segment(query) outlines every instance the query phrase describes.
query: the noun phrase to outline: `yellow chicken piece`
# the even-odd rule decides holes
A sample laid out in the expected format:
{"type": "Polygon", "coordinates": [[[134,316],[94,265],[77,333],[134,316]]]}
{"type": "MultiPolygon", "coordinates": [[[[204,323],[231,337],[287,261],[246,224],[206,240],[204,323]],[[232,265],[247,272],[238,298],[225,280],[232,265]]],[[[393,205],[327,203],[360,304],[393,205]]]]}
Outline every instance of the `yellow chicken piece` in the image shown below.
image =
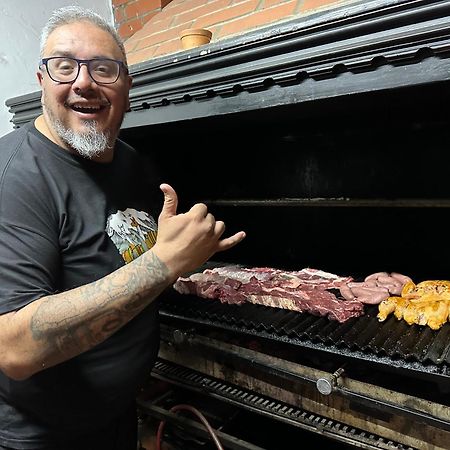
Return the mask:
{"type": "Polygon", "coordinates": [[[379,312],[377,316],[379,321],[383,321],[393,312],[397,319],[400,320],[403,318],[403,313],[405,309],[409,304],[409,300],[401,297],[395,296],[391,296],[379,304],[379,312]]]}
{"type": "Polygon", "coordinates": [[[448,320],[449,312],[449,306],[450,302],[446,300],[434,302],[424,307],[425,311],[424,314],[428,319],[427,324],[430,328],[434,330],[438,330],[448,320]]]}
{"type": "Polygon", "coordinates": [[[423,325],[427,325],[427,318],[425,315],[424,307],[419,307],[409,302],[407,306],[403,312],[403,319],[410,325],[414,324],[423,325]]]}
{"type": "Polygon", "coordinates": [[[394,312],[395,317],[399,320],[403,318],[405,310],[407,309],[410,303],[408,299],[401,297],[397,300],[396,304],[396,308],[394,312]]]}
{"type": "Polygon", "coordinates": [[[402,290],[402,297],[410,299],[417,299],[421,297],[426,294],[434,294],[446,296],[450,300],[450,281],[442,280],[430,280],[428,281],[424,281],[420,283],[416,286],[411,282],[406,283],[402,290]]]}
{"type": "Polygon", "coordinates": [[[397,304],[397,300],[400,299],[401,301],[401,297],[392,296],[390,297],[380,303],[378,307],[379,311],[377,317],[380,322],[386,320],[387,316],[391,314],[391,313],[395,311],[397,304]]]}
{"type": "Polygon", "coordinates": [[[401,297],[390,297],[379,304],[379,312],[377,316],[379,321],[384,321],[392,312],[398,320],[404,319],[408,324],[428,325],[432,330],[438,330],[445,323],[450,320],[450,281],[444,280],[427,280],[416,285],[412,281],[405,284],[401,293],[401,297]]]}
{"type": "Polygon", "coordinates": [[[409,281],[403,286],[401,294],[402,297],[406,297],[408,295],[416,289],[416,284],[411,281],[409,281]]]}

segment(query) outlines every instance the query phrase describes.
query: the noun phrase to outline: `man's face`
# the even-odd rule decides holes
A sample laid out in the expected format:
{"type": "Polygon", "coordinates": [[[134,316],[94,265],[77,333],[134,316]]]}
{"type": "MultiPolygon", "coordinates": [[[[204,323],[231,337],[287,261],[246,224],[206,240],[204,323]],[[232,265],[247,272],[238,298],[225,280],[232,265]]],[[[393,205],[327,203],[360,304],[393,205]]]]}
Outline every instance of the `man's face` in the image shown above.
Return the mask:
{"type": "MultiPolygon", "coordinates": [[[[45,121],[50,133],[50,138],[63,147],[72,151],[74,150],[62,136],[61,127],[77,135],[90,134],[93,129],[108,136],[109,145],[113,145],[119,131],[125,112],[129,106],[129,90],[131,86],[131,78],[122,71],[117,81],[113,84],[101,85],[96,84],[89,75],[86,65],[81,65],[79,75],[73,83],[61,84],[52,80],[48,75],[44,67],[38,73],[38,77],[42,90],[42,101],[45,121]]],[[[77,22],[56,28],[49,36],[44,51],[44,57],[61,56],[73,57],[78,59],[109,58],[123,61],[122,53],[111,35],[105,31],[88,22],[77,22]]]]}

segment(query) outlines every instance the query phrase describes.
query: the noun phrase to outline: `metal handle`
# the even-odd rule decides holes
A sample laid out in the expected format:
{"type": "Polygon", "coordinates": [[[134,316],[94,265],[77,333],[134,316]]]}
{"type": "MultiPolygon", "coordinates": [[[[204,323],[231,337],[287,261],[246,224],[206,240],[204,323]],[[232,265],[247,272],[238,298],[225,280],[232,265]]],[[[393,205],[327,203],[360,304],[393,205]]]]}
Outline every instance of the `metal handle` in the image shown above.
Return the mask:
{"type": "Polygon", "coordinates": [[[338,379],[342,376],[345,368],[341,367],[332,374],[328,376],[319,378],[316,382],[316,386],[319,392],[324,395],[330,395],[337,385],[338,379]]]}

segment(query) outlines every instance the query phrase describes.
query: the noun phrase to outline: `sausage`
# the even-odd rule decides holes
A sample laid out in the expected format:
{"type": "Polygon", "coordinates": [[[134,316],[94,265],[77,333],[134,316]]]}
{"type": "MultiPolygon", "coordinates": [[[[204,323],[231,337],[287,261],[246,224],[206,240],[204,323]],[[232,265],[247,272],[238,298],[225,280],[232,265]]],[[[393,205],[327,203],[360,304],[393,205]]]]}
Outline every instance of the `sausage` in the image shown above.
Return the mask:
{"type": "Polygon", "coordinates": [[[388,289],[381,287],[372,288],[364,287],[355,287],[351,290],[356,296],[357,300],[363,303],[372,304],[378,304],[387,299],[390,295],[388,289]]]}
{"type": "Polygon", "coordinates": [[[389,294],[379,291],[381,292],[367,294],[363,295],[357,297],[357,300],[363,303],[368,304],[372,304],[374,305],[379,304],[388,298],[389,294]]]}
{"type": "Polygon", "coordinates": [[[388,287],[389,292],[393,295],[396,296],[401,296],[403,285],[394,285],[390,287],[388,287]]]}
{"type": "Polygon", "coordinates": [[[353,300],[355,299],[355,295],[353,293],[351,289],[347,284],[344,284],[339,287],[340,292],[344,299],[349,300],[353,300]]]}
{"type": "Polygon", "coordinates": [[[403,275],[399,273],[392,272],[390,276],[398,280],[404,285],[408,282],[412,282],[411,278],[405,275],[403,275]]]}
{"type": "Polygon", "coordinates": [[[385,277],[387,276],[380,276],[377,280],[377,284],[379,287],[383,287],[387,289],[392,294],[397,295],[401,295],[401,292],[403,287],[403,283],[402,283],[397,279],[391,276],[385,277]]]}
{"type": "Polygon", "coordinates": [[[404,283],[403,283],[399,280],[391,276],[381,276],[377,278],[377,283],[381,284],[385,284],[390,285],[394,284],[399,286],[402,287],[404,283]]]}
{"type": "Polygon", "coordinates": [[[387,288],[381,287],[368,287],[362,286],[358,287],[356,286],[352,288],[352,291],[357,297],[366,295],[370,294],[383,293],[388,296],[389,292],[387,288]]]}
{"type": "Polygon", "coordinates": [[[351,289],[355,287],[377,288],[377,285],[375,281],[369,281],[367,282],[351,282],[347,283],[347,284],[351,289]]]}
{"type": "Polygon", "coordinates": [[[366,277],[364,281],[377,280],[378,277],[381,276],[388,276],[390,275],[386,272],[379,272],[372,274],[366,277]]]}

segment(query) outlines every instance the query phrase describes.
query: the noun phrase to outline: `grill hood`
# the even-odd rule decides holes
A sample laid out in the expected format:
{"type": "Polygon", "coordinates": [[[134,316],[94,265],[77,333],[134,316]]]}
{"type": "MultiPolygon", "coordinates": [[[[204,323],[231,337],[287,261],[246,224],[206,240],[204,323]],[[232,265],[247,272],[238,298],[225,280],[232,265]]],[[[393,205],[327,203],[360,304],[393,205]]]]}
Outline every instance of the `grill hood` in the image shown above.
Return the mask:
{"type": "MultiPolygon", "coordinates": [[[[133,133],[138,128],[213,117],[227,117],[248,112],[263,112],[268,109],[289,107],[293,105],[314,103],[323,100],[398,89],[442,83],[448,81],[449,65],[448,58],[450,26],[450,5],[445,1],[414,0],[373,0],[282,23],[208,45],[208,50],[195,49],[139,63],[129,68],[134,81],[130,96],[131,110],[125,117],[123,129],[133,133]]],[[[12,123],[17,127],[40,114],[40,91],[9,99],[6,103],[13,115],[12,123]]]]}

